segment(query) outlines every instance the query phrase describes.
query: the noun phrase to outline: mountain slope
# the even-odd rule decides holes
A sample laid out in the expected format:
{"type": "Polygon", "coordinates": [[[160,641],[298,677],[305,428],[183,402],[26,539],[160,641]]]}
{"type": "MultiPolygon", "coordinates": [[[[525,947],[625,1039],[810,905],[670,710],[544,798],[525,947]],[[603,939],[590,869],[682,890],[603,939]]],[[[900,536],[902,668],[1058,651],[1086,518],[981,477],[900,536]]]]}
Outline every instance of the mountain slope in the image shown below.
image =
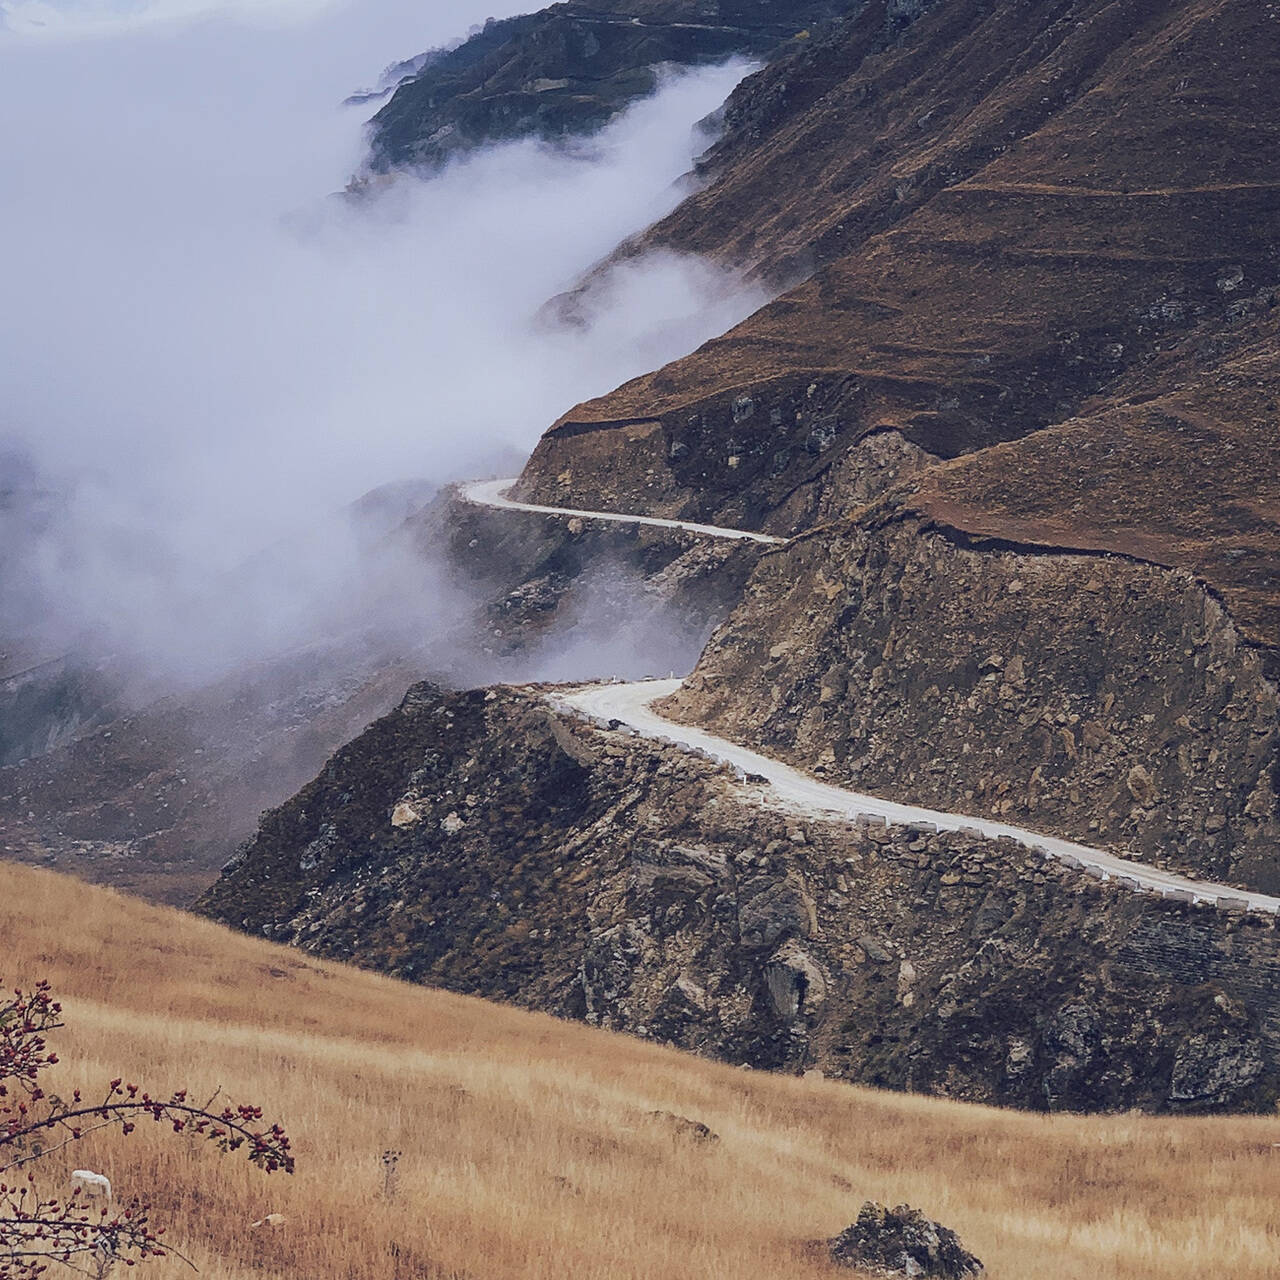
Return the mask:
{"type": "MultiPolygon", "coordinates": [[[[564,1277],[592,1280],[834,1276],[810,1242],[835,1234],[869,1197],[917,1204],[957,1229],[996,1280],[1194,1280],[1226,1270],[1241,1280],[1264,1280],[1272,1260],[1275,1118],[1204,1121],[1030,1116],[733,1070],[632,1039],[391,981],[309,957],[44,872],[1,867],[0,926],[11,984],[47,975],[66,999],[68,1028],[56,1035],[65,1086],[126,1074],[163,1090],[175,1082],[260,1102],[295,1138],[298,1174],[272,1180],[146,1126],[123,1143],[90,1137],[63,1161],[107,1171],[123,1194],[143,1186],[174,1239],[212,1280],[332,1274],[363,1280],[409,1277],[564,1277]],[[381,1200],[379,1154],[388,1147],[403,1150],[399,1200],[381,1200]],[[720,1138],[711,1144],[690,1140],[673,1115],[706,1123],[720,1138]],[[286,1225],[266,1236],[245,1227],[268,1211],[283,1213],[286,1225]]],[[[148,1265],[157,1278],[190,1274],[178,1261],[148,1265]]]]}
{"type": "Polygon", "coordinates": [[[415,74],[403,80],[372,120],[369,167],[374,173],[409,167],[433,167],[464,151],[487,143],[529,136],[551,139],[586,135],[604,125],[625,106],[655,89],[661,67],[700,66],[733,56],[764,57],[809,25],[826,20],[847,7],[841,0],[716,0],[708,5],[686,0],[601,0],[598,4],[558,3],[534,13],[488,23],[459,46],[435,56],[415,74]]]}
{"type": "MultiPolygon", "coordinates": [[[[198,910],[247,931],[404,977],[648,1036],[750,1067],[821,1070],[849,1081],[1044,1110],[1271,1111],[1280,1088],[1280,925],[1271,918],[1210,911],[1123,890],[975,833],[858,827],[822,812],[799,817],[768,806],[770,789],[737,788],[726,772],[653,740],[586,726],[551,710],[542,690],[497,688],[452,694],[424,684],[347,747],[295,799],[263,816],[257,836],[198,903],[198,910]]],[[[771,693],[739,670],[734,677],[765,708],[771,693]]],[[[775,718],[766,720],[767,742],[782,737],[775,718]]]]}
{"type": "Polygon", "coordinates": [[[692,355],[570,411],[545,434],[521,478],[521,498],[654,513],[805,536],[765,559],[680,698],[683,715],[864,785],[1115,841],[1120,848],[1262,887],[1280,885],[1280,743],[1275,680],[1280,671],[1280,495],[1274,458],[1280,348],[1280,13],[1216,0],[994,0],[945,0],[886,38],[889,5],[872,3],[824,37],[745,81],[726,108],[727,133],[705,162],[706,187],[630,247],[698,248],[780,281],[812,269],[808,279],[692,355]]]}
{"type": "Polygon", "coordinates": [[[546,502],[593,497],[782,532],[851,506],[858,443],[886,433],[933,458],[968,457],[944,497],[927,484],[919,504],[962,530],[989,535],[1035,511],[1034,524],[1059,547],[1109,548],[1188,568],[1235,605],[1252,640],[1272,644],[1280,577],[1275,572],[1277,504],[1270,456],[1277,340],[1272,313],[1280,283],[1280,20],[1273,11],[1209,0],[1039,0],[1026,4],[950,0],[929,10],[895,42],[880,48],[884,5],[870,4],[822,46],[784,59],[744,84],[728,107],[729,134],[709,163],[710,185],[646,235],[642,245],[700,249],[779,277],[816,263],[814,276],[692,355],[569,412],[544,438],[526,471],[521,495],[546,502]],[[1118,429],[1133,460],[1093,505],[1060,472],[1089,484],[1080,459],[1105,454],[1118,429]],[[1038,443],[985,452],[1071,420],[1069,450],[1038,443]],[[1191,392],[1199,402],[1161,412],[1159,401],[1191,392]],[[1226,517],[1205,518],[1204,496],[1226,517]]]}

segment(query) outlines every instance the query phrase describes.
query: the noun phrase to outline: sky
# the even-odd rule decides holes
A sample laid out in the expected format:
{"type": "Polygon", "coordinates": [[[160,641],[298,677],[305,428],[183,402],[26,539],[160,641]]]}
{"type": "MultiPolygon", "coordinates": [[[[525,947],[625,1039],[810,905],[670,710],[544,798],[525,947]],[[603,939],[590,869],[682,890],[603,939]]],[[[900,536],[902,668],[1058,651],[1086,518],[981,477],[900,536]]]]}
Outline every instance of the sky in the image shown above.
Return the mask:
{"type": "Polygon", "coordinates": [[[373,203],[337,197],[363,158],[367,109],[340,106],[351,91],[376,82],[384,67],[522,6],[463,0],[427,5],[400,0],[163,0],[80,4],[2,0],[0,36],[0,228],[6,259],[0,301],[0,453],[57,496],[58,517],[38,529],[7,526],[0,562],[0,618],[41,631],[47,646],[84,634],[166,663],[228,664],[298,640],[329,615],[307,597],[337,590],[326,565],[349,555],[328,515],[376,485],[416,478],[439,482],[517,465],[546,426],[575,403],[684,353],[751,312],[763,299],[708,263],[663,256],[627,268],[588,331],[554,332],[536,322],[537,310],[625,237],[675,206],[693,156],[707,144],[692,126],[719,104],[747,68],[736,64],[675,78],[588,144],[566,152],[530,142],[491,148],[427,181],[407,180],[373,203]],[[249,599],[219,600],[216,585],[247,558],[286,541],[297,549],[288,568],[249,599]]]}

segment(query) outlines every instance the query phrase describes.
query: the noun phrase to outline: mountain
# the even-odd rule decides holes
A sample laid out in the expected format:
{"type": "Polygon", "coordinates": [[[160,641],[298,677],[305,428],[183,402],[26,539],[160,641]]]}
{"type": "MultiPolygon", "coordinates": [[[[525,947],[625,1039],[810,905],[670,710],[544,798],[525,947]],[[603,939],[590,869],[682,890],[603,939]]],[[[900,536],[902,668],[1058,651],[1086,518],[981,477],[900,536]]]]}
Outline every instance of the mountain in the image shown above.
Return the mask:
{"type": "MultiPolygon", "coordinates": [[[[1195,1112],[1273,1109],[1280,1088],[1277,917],[1257,896],[1280,893],[1280,650],[1274,424],[1280,315],[1280,10],[1213,0],[870,0],[784,44],[732,94],[691,196],[548,308],[568,320],[613,262],[655,251],[700,252],[768,285],[775,300],[693,353],[561,415],[539,442],[507,502],[451,490],[404,526],[425,560],[472,584],[483,678],[524,683],[463,692],[421,683],[276,806],[198,903],[218,920],[316,954],[622,1031],[737,1063],[1037,1110],[1195,1112]],[[693,668],[656,713],[854,792],[912,807],[888,825],[781,807],[759,776],[738,776],[616,719],[582,722],[534,680],[659,675],[693,668]],[[1086,845],[1093,863],[1036,850],[1044,838],[1086,845]]],[[[404,129],[394,163],[434,163],[448,112],[477,111],[460,144],[492,136],[503,95],[607,27],[610,94],[639,92],[653,37],[766,28],[765,13],[656,5],[644,11],[562,8],[492,27],[399,89],[402,109],[453,65],[457,84],[404,129]]],[[[527,116],[519,90],[519,130],[589,129],[622,98],[595,96],[578,119],[527,116]]]]}
{"type": "MultiPolygon", "coordinates": [[[[708,185],[645,235],[640,245],[706,252],[781,280],[806,273],[806,281],[690,356],[567,413],[541,444],[524,476],[528,494],[606,496],[615,477],[591,471],[613,460],[611,423],[646,424],[659,480],[634,497],[787,532],[814,523],[826,492],[838,506],[848,450],[871,436],[892,434],[936,459],[953,459],[1129,406],[1133,435],[1150,435],[1150,404],[1234,358],[1258,366],[1280,270],[1275,261],[1278,36],[1270,18],[1258,30],[1252,9],[1185,0],[1154,5],[1086,0],[1007,4],[952,0],[935,6],[885,47],[886,5],[870,4],[816,46],[791,55],[744,82],[725,107],[728,131],[703,166],[708,185]],[[566,466],[577,480],[556,484],[566,466]]],[[[1182,466],[1205,465],[1215,441],[1169,430],[1160,439],[1182,466]]],[[[1183,507],[1142,496],[1134,526],[1160,520],[1152,536],[1164,538],[1183,507]]],[[[1045,474],[1002,464],[1007,452],[991,455],[991,468],[1028,488],[1045,474]]],[[[1089,545],[1106,540],[1084,512],[1059,517],[1089,545]]],[[[1223,406],[1222,419],[1257,421],[1260,404],[1223,406]]],[[[983,470],[977,457],[955,470],[957,491],[983,470]]],[[[1208,555],[1225,590],[1229,563],[1208,555]]]]}
{"type": "MultiPolygon", "coordinates": [[[[620,526],[571,515],[593,509],[770,532],[720,598],[721,620],[664,714],[861,792],[1070,839],[1187,876],[1273,892],[1280,887],[1280,695],[1275,682],[1273,365],[1276,358],[1280,24],[1211,0],[942,0],[934,5],[865,4],[743,82],[724,109],[724,135],[700,163],[701,188],[614,258],[660,249],[702,252],[772,283],[779,296],[721,339],[562,416],[534,450],[513,495],[566,516],[487,510],[458,498],[432,515],[459,566],[488,563],[509,529],[542,520],[552,557],[585,556],[583,539],[620,526]]],[[[583,729],[557,716],[538,690],[450,695],[421,685],[263,824],[200,905],[222,921],[407,977],[590,1020],[758,1066],[821,1070],[854,1081],[1044,1109],[1214,1110],[1272,1106],[1276,1083],[1275,920],[1114,887],[977,834],[788,821],[710,767],[611,725],[583,729]]],[[[688,535],[633,526],[612,536],[659,543],[688,535]]],[[[594,275],[556,304],[570,314],[594,275]]],[[[546,588],[531,569],[519,600],[546,588]]]]}
{"type": "MultiPolygon", "coordinates": [[[[76,1165],[107,1172],[121,1197],[142,1190],[171,1242],[213,1280],[320,1274],[375,1280],[398,1276],[537,1280],[597,1276],[620,1280],[700,1280],[717,1275],[816,1280],[836,1274],[823,1243],[855,1219],[866,1199],[909,1202],[943,1218],[984,1261],[992,1279],[1049,1276],[1073,1280],[1140,1274],[1153,1280],[1188,1280],[1224,1268],[1244,1280],[1268,1275],[1277,1128],[1275,1118],[1225,1118],[1210,1125],[1146,1116],[1044,1118],[742,1070],[618,1034],[390,980],[46,872],[0,866],[0,926],[9,985],[48,978],[65,1006],[65,1028],[48,1036],[60,1059],[58,1088],[94,1090],[116,1074],[159,1092],[186,1085],[194,1096],[256,1102],[292,1136],[297,1173],[267,1176],[146,1122],[128,1139],[95,1133],[49,1161],[51,1178],[76,1165]],[[400,1150],[396,1197],[384,1195],[381,1154],[400,1150]],[[248,1229],[268,1211],[284,1216],[278,1229],[248,1229]]],[[[164,1280],[190,1271],[178,1258],[147,1262],[145,1272],[164,1280]]]]}
{"type": "Polygon", "coordinates": [[[848,8],[844,0],[605,0],[589,5],[570,0],[531,14],[490,22],[456,47],[433,56],[396,88],[392,97],[372,119],[369,169],[376,174],[398,168],[431,168],[464,151],[491,142],[532,136],[550,140],[586,135],[600,128],[624,107],[655,90],[661,68],[699,66],[736,56],[764,58],[789,41],[809,38],[809,29],[848,8]]]}
{"type": "Polygon", "coordinates": [[[1280,886],[1276,694],[1280,577],[1274,433],[1280,325],[1280,23],[1271,12],[1196,0],[1150,4],[1047,0],[1019,4],[948,0],[886,39],[889,6],[870,4],[819,40],[746,80],[726,107],[727,134],[704,162],[705,187],[622,253],[657,247],[704,251],[780,282],[808,277],[698,352],[569,412],[543,436],[518,488],[532,502],[643,511],[803,537],[767,558],[740,609],[710,645],[680,703],[686,715],[875,787],[913,786],[935,803],[965,804],[1075,836],[1094,833],[1180,865],[1262,886],[1280,886]]]}

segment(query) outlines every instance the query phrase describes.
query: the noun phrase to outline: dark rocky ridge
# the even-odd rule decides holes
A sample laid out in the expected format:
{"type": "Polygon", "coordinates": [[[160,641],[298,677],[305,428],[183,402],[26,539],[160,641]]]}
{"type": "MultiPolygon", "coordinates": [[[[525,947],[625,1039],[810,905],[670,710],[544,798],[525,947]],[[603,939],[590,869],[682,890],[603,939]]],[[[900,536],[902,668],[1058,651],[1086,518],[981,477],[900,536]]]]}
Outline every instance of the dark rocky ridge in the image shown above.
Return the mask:
{"type": "Polygon", "coordinates": [[[453,49],[431,58],[416,74],[401,82],[390,101],[372,118],[370,168],[373,172],[439,166],[451,157],[484,144],[531,136],[549,140],[590,134],[636,100],[654,91],[660,66],[695,67],[737,56],[764,57],[811,25],[827,20],[848,6],[840,0],[623,0],[602,0],[590,5],[570,1],[527,15],[488,22],[482,30],[453,49]]]}
{"type": "Polygon", "coordinates": [[[498,688],[451,695],[422,684],[393,712],[340,752],[298,797],[263,818],[257,837],[201,901],[200,910],[237,927],[411,979],[579,1018],[758,1067],[821,1070],[843,1079],[1042,1109],[1200,1111],[1270,1107],[1280,1082],[1280,974],[1275,921],[1186,906],[1103,886],[1016,847],[957,835],[800,821],[744,802],[725,773],[670,748],[562,719],[535,691],[498,688]]]}

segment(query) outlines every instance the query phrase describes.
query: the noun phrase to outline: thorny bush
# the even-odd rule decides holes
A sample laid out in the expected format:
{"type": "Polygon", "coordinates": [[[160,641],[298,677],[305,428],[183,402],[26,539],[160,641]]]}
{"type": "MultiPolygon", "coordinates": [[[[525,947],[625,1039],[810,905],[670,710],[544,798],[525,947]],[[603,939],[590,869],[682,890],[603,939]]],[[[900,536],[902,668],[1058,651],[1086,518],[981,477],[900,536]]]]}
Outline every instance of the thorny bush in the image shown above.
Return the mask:
{"type": "Polygon", "coordinates": [[[56,1154],[92,1132],[114,1127],[127,1136],[142,1119],[169,1125],[174,1133],[208,1140],[225,1152],[240,1151],[266,1172],[294,1171],[289,1139],[278,1123],[263,1127],[261,1108],[248,1104],[216,1106],[218,1094],[203,1104],[192,1103],[183,1089],[163,1101],[118,1078],[110,1081],[96,1101],[85,1101],[79,1088],[67,1099],[45,1090],[40,1075],[59,1060],[47,1047],[46,1033],[61,1027],[61,1006],[53,999],[48,982],[40,982],[30,991],[17,990],[0,1004],[0,1280],[33,1280],[55,1263],[93,1277],[104,1277],[118,1262],[130,1267],[140,1260],[176,1251],[160,1241],[165,1229],[153,1222],[149,1204],[136,1198],[113,1204],[90,1204],[82,1188],[63,1198],[41,1190],[41,1172],[56,1154]]]}

